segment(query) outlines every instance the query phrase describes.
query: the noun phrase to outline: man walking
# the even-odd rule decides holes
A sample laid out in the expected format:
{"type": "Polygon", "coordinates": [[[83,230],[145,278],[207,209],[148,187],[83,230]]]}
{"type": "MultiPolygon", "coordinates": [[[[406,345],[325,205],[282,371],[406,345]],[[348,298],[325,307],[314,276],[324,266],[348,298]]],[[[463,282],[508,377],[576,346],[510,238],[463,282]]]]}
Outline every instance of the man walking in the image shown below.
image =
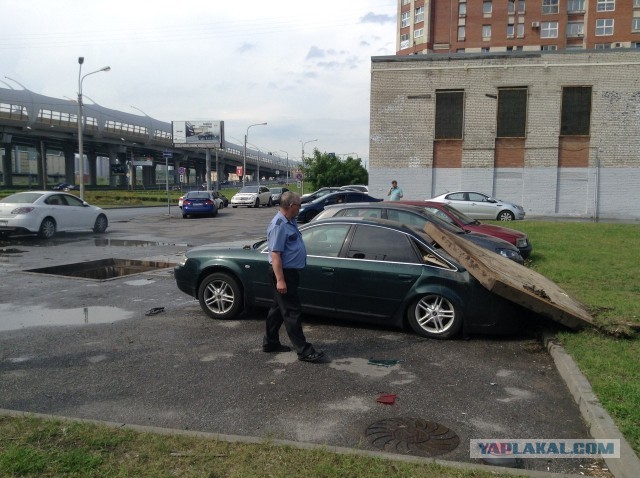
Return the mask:
{"type": "Polygon", "coordinates": [[[296,218],[300,208],[300,197],[296,192],[286,191],[280,198],[279,210],[268,226],[267,234],[270,266],[269,271],[270,280],[274,287],[274,299],[266,320],[266,333],[263,339],[263,351],[268,353],[291,351],[290,347],[280,344],[279,335],[280,326],[284,323],[288,335],[297,352],[299,360],[309,362],[321,362],[324,358],[324,353],[316,351],[312,345],[307,342],[303,332],[301,320],[301,305],[298,293],[300,271],[306,266],[306,249],[297,226],[296,218]]]}

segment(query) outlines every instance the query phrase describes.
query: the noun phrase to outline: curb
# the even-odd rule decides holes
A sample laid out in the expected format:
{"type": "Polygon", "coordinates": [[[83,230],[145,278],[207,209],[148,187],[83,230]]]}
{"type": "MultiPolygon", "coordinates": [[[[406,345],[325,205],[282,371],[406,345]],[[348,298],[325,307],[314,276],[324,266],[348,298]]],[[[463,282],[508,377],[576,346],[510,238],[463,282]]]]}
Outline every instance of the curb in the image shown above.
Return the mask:
{"type": "Polygon", "coordinates": [[[281,439],[272,439],[249,436],[234,435],[157,427],[96,420],[27,412],[4,409],[0,409],[0,416],[23,417],[28,417],[46,420],[56,420],[68,422],[92,424],[115,429],[125,429],[143,433],[148,433],[164,435],[175,435],[237,443],[256,444],[269,444],[307,450],[320,450],[345,455],[353,455],[407,463],[422,464],[435,464],[445,467],[471,471],[480,471],[503,475],[511,475],[516,477],[549,478],[574,478],[579,475],[552,473],[542,471],[522,469],[453,461],[449,461],[433,458],[357,449],[281,439]]]}
{"type": "Polygon", "coordinates": [[[576,402],[593,438],[598,439],[620,439],[620,459],[608,458],[604,459],[611,473],[617,478],[637,478],[640,468],[640,460],[615,424],[611,417],[602,406],[594,393],[588,380],[582,373],[573,359],[556,340],[556,336],[546,330],[543,334],[543,342],[553,359],[557,369],[570,391],[576,402]]]}

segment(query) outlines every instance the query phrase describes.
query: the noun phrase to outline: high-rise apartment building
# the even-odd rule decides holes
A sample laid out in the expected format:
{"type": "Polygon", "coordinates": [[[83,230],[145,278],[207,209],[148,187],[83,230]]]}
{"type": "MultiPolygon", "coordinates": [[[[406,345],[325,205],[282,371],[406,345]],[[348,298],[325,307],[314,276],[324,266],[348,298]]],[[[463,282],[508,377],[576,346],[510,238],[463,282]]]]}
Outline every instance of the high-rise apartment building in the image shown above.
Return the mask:
{"type": "Polygon", "coordinates": [[[466,53],[584,49],[640,48],[640,0],[398,0],[397,55],[468,52],[466,53]]]}

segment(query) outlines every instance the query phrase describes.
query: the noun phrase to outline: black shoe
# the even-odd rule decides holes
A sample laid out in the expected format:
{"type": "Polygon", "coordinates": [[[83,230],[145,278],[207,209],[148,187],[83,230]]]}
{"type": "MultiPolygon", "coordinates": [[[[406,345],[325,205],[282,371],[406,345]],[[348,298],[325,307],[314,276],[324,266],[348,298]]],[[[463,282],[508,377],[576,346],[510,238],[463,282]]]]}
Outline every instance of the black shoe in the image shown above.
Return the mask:
{"type": "Polygon", "coordinates": [[[304,356],[300,356],[299,355],[298,360],[306,362],[317,363],[323,361],[325,357],[325,353],[323,352],[313,352],[309,354],[304,356]]]}
{"type": "Polygon", "coordinates": [[[288,352],[292,350],[291,348],[285,345],[278,343],[279,344],[269,345],[263,345],[263,352],[269,353],[282,352],[288,352]]]}

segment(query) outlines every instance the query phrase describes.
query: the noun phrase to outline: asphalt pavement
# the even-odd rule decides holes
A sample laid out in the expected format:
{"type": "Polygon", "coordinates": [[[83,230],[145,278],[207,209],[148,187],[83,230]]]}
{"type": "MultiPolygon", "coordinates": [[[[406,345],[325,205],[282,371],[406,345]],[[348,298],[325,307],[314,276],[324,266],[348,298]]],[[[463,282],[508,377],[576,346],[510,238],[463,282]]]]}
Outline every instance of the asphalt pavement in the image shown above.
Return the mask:
{"type": "MultiPolygon", "coordinates": [[[[259,309],[235,321],[213,321],[202,312],[197,301],[177,290],[170,266],[106,281],[38,273],[32,270],[105,259],[135,260],[167,266],[178,262],[185,249],[205,243],[248,243],[263,235],[276,208],[226,208],[215,218],[183,219],[177,207],[109,210],[110,226],[104,236],[89,232],[57,235],[53,240],[24,237],[0,240],[0,409],[203,432],[281,440],[478,464],[483,463],[468,456],[470,438],[523,438],[574,439],[591,437],[587,422],[536,331],[509,337],[476,336],[448,341],[427,340],[401,330],[305,317],[305,332],[310,342],[330,356],[327,364],[300,363],[294,352],[266,354],[261,350],[265,311],[259,309]],[[437,425],[448,443],[439,452],[419,446],[420,440],[388,440],[383,448],[373,435],[381,427],[392,437],[409,422],[421,434],[437,425]]],[[[582,475],[589,468],[605,475],[602,461],[567,459],[527,459],[517,464],[524,470],[582,475]]],[[[289,343],[283,329],[282,343],[289,343]]]]}

